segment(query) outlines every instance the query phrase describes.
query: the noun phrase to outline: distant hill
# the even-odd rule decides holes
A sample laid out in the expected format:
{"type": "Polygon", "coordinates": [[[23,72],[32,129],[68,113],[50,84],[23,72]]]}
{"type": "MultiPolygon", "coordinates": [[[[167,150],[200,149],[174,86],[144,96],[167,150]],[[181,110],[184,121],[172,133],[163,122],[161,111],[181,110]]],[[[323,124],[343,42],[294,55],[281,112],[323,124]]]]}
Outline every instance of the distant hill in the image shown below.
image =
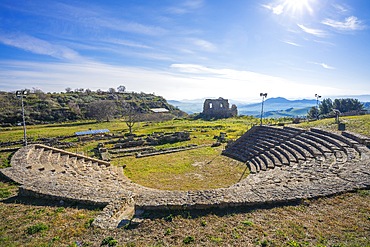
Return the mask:
{"type": "Polygon", "coordinates": [[[168,100],[168,103],[172,105],[189,114],[198,113],[199,113],[203,111],[203,104],[205,99],[196,99],[194,100],[183,100],[179,101],[175,100],[168,100]]]}
{"type": "MultiPolygon", "coordinates": [[[[179,110],[174,106],[168,103],[163,97],[152,94],[129,92],[106,92],[100,91],[96,92],[88,90],[84,91],[74,91],[62,93],[45,93],[39,90],[34,92],[30,90],[24,99],[25,117],[27,124],[54,123],[54,122],[73,121],[83,119],[94,119],[103,121],[115,118],[120,118],[130,110],[132,114],[142,117],[146,114],[148,118],[160,116],[153,113],[151,109],[156,108],[166,109],[166,117],[174,117],[187,115],[186,113],[179,110]]],[[[0,122],[1,126],[19,125],[22,121],[21,100],[16,97],[14,92],[0,92],[0,122]]]]}
{"type": "MultiPolygon", "coordinates": [[[[264,116],[269,117],[288,117],[305,116],[310,108],[316,105],[316,100],[310,100],[306,99],[298,100],[290,100],[280,97],[276,98],[269,98],[265,100],[264,105],[264,116]]],[[[251,104],[241,104],[237,105],[238,107],[238,111],[240,115],[246,115],[259,116],[261,111],[261,103],[255,103],[251,104]]]]}
{"type": "MultiPolygon", "coordinates": [[[[293,116],[297,116],[306,115],[310,107],[316,105],[316,100],[290,100],[280,97],[276,98],[270,98],[266,100],[264,104],[264,108],[265,116],[276,117],[293,116]]],[[[169,103],[177,107],[181,110],[189,114],[198,113],[203,112],[203,107],[204,99],[196,99],[194,100],[181,100],[183,101],[168,100],[168,104],[169,103]]],[[[230,104],[236,104],[238,108],[238,115],[246,115],[259,116],[261,109],[261,103],[247,103],[229,100],[230,104]]]]}
{"type": "MultiPolygon", "coordinates": [[[[311,107],[316,106],[316,100],[314,99],[289,100],[285,98],[281,97],[275,98],[269,98],[265,100],[264,105],[264,116],[274,118],[285,117],[289,117],[306,116],[308,111],[311,107]]],[[[198,113],[203,112],[203,104],[205,99],[196,99],[194,100],[184,100],[178,101],[172,100],[168,100],[169,103],[177,107],[181,110],[189,114],[198,113]]],[[[250,103],[237,101],[230,99],[230,104],[236,104],[238,108],[238,114],[243,115],[260,116],[261,108],[261,102],[255,103],[250,103]]],[[[332,99],[339,98],[355,98],[364,103],[365,109],[370,110],[370,95],[361,95],[357,96],[345,96],[331,97],[332,99]]]]}

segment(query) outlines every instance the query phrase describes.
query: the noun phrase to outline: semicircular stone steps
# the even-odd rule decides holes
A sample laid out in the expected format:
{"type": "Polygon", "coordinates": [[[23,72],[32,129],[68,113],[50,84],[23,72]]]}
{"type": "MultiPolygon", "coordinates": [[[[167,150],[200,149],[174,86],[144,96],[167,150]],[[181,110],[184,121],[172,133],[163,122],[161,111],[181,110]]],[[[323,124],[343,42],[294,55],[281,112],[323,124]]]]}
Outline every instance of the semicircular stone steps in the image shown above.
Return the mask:
{"type": "Polygon", "coordinates": [[[16,182],[20,183],[19,194],[28,196],[106,206],[94,222],[94,225],[106,228],[114,228],[120,225],[123,219],[130,220],[136,212],[144,210],[162,210],[195,209],[235,207],[247,207],[272,203],[277,203],[295,201],[303,199],[336,194],[341,192],[370,187],[370,151],[368,147],[370,143],[370,138],[348,132],[341,135],[317,129],[306,130],[287,127],[282,128],[263,126],[255,126],[224,150],[223,155],[243,162],[249,167],[251,174],[242,180],[227,188],[193,191],[169,191],[147,188],[132,182],[124,176],[122,167],[114,166],[107,162],[43,145],[36,144],[21,148],[12,156],[11,167],[0,169],[0,174],[16,182]]]}
{"type": "Polygon", "coordinates": [[[108,203],[111,199],[112,191],[117,191],[118,195],[122,190],[123,185],[132,183],[124,176],[122,167],[114,166],[107,162],[100,160],[39,144],[34,144],[21,149],[12,157],[12,166],[1,171],[5,176],[21,184],[25,187],[47,193],[64,196],[72,199],[79,198],[83,201],[92,204],[100,204],[102,201],[108,203]],[[101,195],[105,193],[109,196],[103,200],[101,195]]]}
{"type": "Polygon", "coordinates": [[[322,162],[334,163],[337,162],[342,163],[348,160],[359,159],[360,153],[357,147],[358,143],[348,135],[344,136],[319,129],[314,128],[307,130],[289,127],[280,128],[264,126],[255,126],[247,132],[241,137],[225,149],[222,154],[229,157],[240,161],[246,163],[251,173],[256,173],[277,167],[293,165],[312,160],[318,160],[322,162]]]}

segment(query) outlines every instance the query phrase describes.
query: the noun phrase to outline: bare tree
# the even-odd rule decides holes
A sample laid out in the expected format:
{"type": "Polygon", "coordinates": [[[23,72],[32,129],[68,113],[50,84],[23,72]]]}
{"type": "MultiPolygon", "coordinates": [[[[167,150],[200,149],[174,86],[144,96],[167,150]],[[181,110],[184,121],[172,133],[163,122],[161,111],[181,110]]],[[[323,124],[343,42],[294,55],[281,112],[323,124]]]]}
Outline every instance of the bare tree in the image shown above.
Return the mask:
{"type": "Polygon", "coordinates": [[[109,93],[113,94],[117,91],[113,88],[109,88],[108,91],[109,93]]]}
{"type": "Polygon", "coordinates": [[[129,130],[129,133],[132,134],[132,130],[135,124],[135,123],[139,121],[139,113],[132,104],[128,103],[124,102],[126,103],[123,103],[123,113],[124,121],[127,126],[129,130]]]}
{"type": "Polygon", "coordinates": [[[92,93],[92,90],[88,88],[85,90],[85,93],[89,95],[90,94],[92,93]]]}
{"type": "Polygon", "coordinates": [[[117,91],[120,93],[124,93],[126,89],[126,87],[122,85],[121,85],[117,87],[117,91]]]}
{"type": "Polygon", "coordinates": [[[106,119],[108,123],[110,121],[108,120],[114,116],[114,113],[117,109],[117,107],[115,103],[111,101],[103,100],[99,100],[101,101],[95,101],[89,104],[88,107],[88,116],[91,117],[95,118],[98,121],[102,121],[105,119],[106,119]]]}
{"type": "Polygon", "coordinates": [[[72,88],[68,87],[64,90],[68,93],[72,92],[72,88]]]}

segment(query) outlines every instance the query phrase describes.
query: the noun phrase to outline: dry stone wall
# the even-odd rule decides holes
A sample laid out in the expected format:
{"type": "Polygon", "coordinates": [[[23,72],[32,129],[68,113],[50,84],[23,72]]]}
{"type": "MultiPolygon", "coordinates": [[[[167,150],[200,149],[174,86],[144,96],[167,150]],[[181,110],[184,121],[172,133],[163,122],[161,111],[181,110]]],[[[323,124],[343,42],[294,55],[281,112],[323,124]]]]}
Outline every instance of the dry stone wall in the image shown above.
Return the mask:
{"type": "Polygon", "coordinates": [[[197,191],[165,191],[148,188],[133,183],[124,176],[122,167],[113,166],[106,162],[43,145],[31,145],[22,148],[13,155],[11,162],[11,167],[0,170],[3,175],[21,184],[19,192],[22,195],[67,201],[72,201],[106,207],[93,223],[97,226],[107,228],[120,226],[123,220],[129,220],[138,212],[149,210],[199,209],[233,207],[246,207],[274,203],[288,202],[328,195],[370,187],[370,150],[363,144],[368,144],[370,139],[364,136],[347,132],[340,135],[318,129],[307,130],[292,128],[279,128],[263,126],[255,126],[223,151],[223,155],[246,163],[251,172],[250,176],[227,188],[197,191]]]}

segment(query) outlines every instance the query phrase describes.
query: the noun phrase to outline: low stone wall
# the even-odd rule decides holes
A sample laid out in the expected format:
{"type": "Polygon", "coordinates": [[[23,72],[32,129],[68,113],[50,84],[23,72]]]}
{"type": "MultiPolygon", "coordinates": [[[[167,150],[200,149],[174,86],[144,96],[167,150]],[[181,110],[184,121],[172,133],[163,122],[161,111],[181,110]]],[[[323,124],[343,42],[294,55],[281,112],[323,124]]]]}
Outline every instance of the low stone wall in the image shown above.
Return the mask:
{"type": "Polygon", "coordinates": [[[193,144],[185,146],[164,149],[154,150],[149,150],[137,153],[135,158],[139,158],[151,156],[160,155],[172,153],[184,151],[200,148],[205,146],[203,145],[200,146],[193,144]]]}
{"type": "Polygon", "coordinates": [[[42,148],[64,154],[69,156],[74,157],[80,158],[85,160],[95,162],[99,164],[100,165],[110,166],[110,163],[106,161],[101,160],[93,158],[83,155],[67,151],[60,149],[55,148],[48,146],[40,144],[35,144],[36,147],[42,148]]]}
{"type": "Polygon", "coordinates": [[[91,200],[78,198],[51,194],[50,191],[42,192],[31,187],[21,186],[20,188],[19,186],[18,194],[21,196],[37,198],[62,202],[68,202],[95,206],[100,207],[102,208],[107,206],[110,202],[111,201],[102,202],[104,201],[98,200],[91,200]]]}

